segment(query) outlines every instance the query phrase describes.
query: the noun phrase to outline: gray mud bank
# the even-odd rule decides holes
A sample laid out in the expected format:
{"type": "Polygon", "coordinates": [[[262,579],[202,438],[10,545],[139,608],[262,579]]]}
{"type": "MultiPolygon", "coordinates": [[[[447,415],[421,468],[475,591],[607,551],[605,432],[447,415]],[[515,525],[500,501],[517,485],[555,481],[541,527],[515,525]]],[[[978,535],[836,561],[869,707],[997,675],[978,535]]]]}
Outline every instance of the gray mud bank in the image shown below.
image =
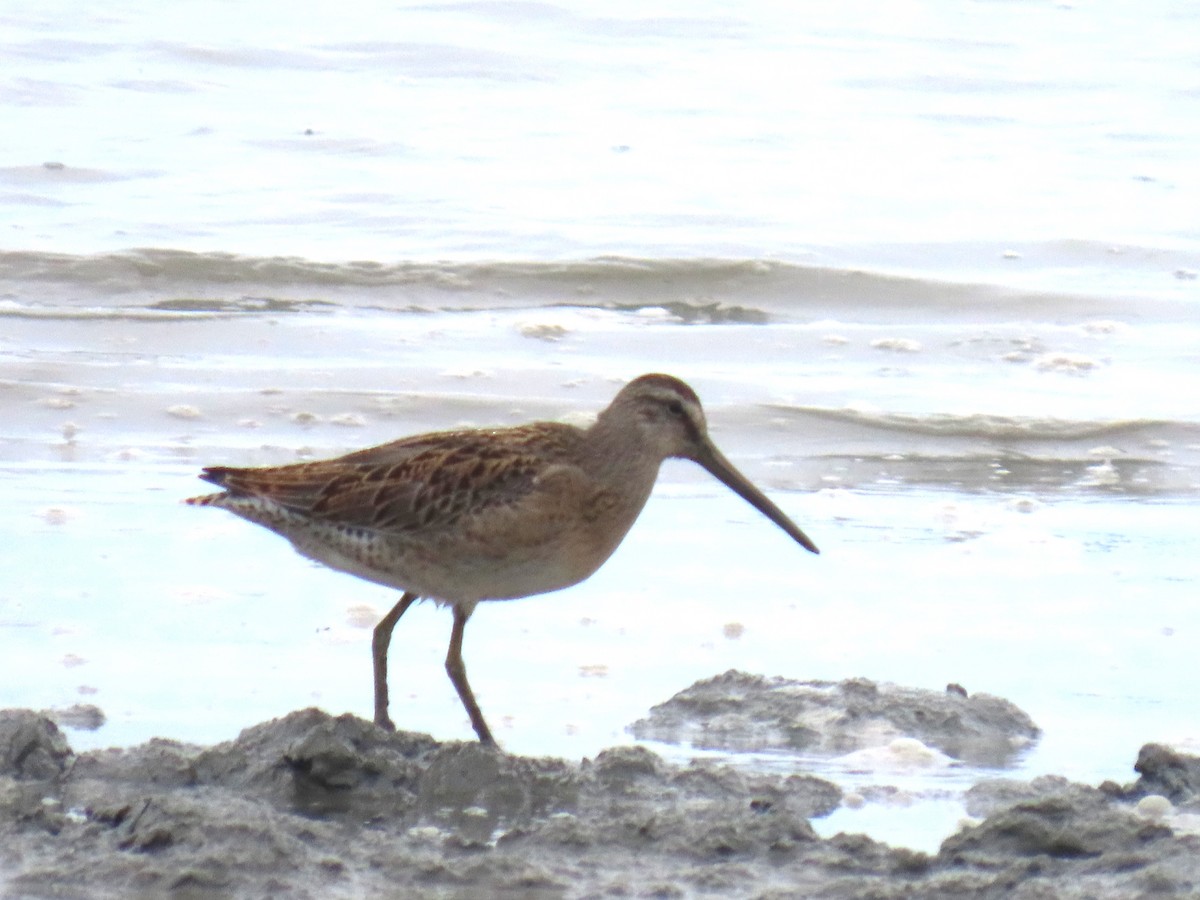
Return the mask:
{"type": "MultiPolygon", "coordinates": [[[[1200,760],[1154,744],[1143,747],[1135,766],[1140,778],[1127,786],[1074,784],[1058,777],[983,781],[966,794],[975,823],[945,840],[936,856],[888,846],[859,834],[818,838],[809,821],[837,809],[842,799],[838,786],[810,775],[753,774],[710,760],[674,766],[643,747],[615,747],[581,763],[517,757],[472,743],[441,742],[415,733],[386,733],[364,720],[307,709],[246,729],[236,740],[207,748],[156,739],[136,748],[75,753],[50,717],[22,709],[0,713],[0,895],[10,898],[249,897],[542,897],[1097,898],[1200,896],[1200,837],[1172,828],[1172,819],[1200,810],[1200,760]]],[[[942,696],[857,681],[814,687],[729,673],[691,687],[657,709],[642,727],[698,733],[699,725],[682,723],[679,703],[716,723],[707,733],[730,739],[738,706],[770,703],[768,730],[785,742],[856,747],[848,722],[865,723],[862,735],[880,734],[881,692],[913,707],[885,713],[883,729],[948,747],[988,748],[985,755],[1037,731],[1020,711],[993,697],[974,703],[957,688],[942,696]],[[996,710],[1011,739],[980,735],[980,715],[996,710]],[[797,696],[809,712],[792,720],[778,712],[779,697],[797,696]],[[839,695],[852,704],[840,714],[832,711],[839,695]],[[919,724],[925,735],[905,734],[919,724]]]]}

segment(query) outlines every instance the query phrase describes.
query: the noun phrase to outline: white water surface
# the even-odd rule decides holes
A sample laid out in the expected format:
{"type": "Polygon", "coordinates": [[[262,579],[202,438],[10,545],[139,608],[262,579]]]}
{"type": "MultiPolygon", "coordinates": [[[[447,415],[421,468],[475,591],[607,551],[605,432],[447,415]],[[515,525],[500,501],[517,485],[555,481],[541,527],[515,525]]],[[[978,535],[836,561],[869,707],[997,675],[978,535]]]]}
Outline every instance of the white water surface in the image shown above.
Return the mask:
{"type": "Polygon", "coordinates": [[[295,7],[272,0],[216,5],[117,0],[100,8],[53,2],[5,6],[0,110],[5,122],[0,174],[8,247],[78,253],[146,246],[328,259],[573,258],[603,254],[797,259],[850,258],[869,263],[877,245],[984,243],[998,256],[1012,244],[1069,239],[1164,250],[1195,250],[1200,136],[1200,10],[1188,3],[917,2],[816,4],[683,2],[619,3],[365,3],[295,7]]]}

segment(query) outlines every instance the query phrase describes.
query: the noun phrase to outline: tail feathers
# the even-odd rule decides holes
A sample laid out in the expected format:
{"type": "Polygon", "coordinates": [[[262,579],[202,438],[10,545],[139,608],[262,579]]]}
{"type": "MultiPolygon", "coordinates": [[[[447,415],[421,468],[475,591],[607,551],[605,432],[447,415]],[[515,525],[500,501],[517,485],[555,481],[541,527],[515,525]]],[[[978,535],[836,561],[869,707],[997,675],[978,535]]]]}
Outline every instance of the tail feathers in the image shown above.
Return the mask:
{"type": "Polygon", "coordinates": [[[220,487],[225,487],[228,476],[233,471],[231,468],[222,466],[204,467],[199,477],[220,487]]]}
{"type": "Polygon", "coordinates": [[[223,494],[211,494],[187,498],[183,502],[188,505],[199,506],[205,506],[218,505],[218,502],[229,495],[223,494]]]}
{"type": "Polygon", "coordinates": [[[187,501],[193,505],[213,505],[232,509],[235,502],[255,501],[306,513],[312,510],[326,484],[326,479],[317,479],[307,474],[305,465],[264,469],[217,466],[204,468],[199,477],[223,489],[225,493],[213,494],[187,501]]]}
{"type": "MultiPolygon", "coordinates": [[[[233,470],[228,467],[214,466],[216,467],[205,467],[199,477],[204,480],[223,488],[226,488],[226,481],[229,475],[233,470]]],[[[182,501],[188,505],[203,506],[221,505],[221,501],[229,497],[229,493],[217,493],[188,498],[182,501]]]]}

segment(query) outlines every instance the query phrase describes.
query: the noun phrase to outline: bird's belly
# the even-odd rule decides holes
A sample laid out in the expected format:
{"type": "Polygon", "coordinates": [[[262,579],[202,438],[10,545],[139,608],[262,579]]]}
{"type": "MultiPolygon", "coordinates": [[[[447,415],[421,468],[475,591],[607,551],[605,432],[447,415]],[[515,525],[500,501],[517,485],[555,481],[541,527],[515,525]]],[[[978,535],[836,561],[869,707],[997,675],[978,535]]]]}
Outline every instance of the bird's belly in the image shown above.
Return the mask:
{"type": "Polygon", "coordinates": [[[301,554],[336,569],[372,582],[447,603],[472,605],[483,600],[514,599],[561,589],[586,579],[602,564],[611,551],[599,558],[564,535],[563,539],[528,545],[496,544],[453,538],[433,539],[427,535],[419,539],[408,539],[403,536],[330,526],[320,534],[310,529],[287,536],[301,554]]]}

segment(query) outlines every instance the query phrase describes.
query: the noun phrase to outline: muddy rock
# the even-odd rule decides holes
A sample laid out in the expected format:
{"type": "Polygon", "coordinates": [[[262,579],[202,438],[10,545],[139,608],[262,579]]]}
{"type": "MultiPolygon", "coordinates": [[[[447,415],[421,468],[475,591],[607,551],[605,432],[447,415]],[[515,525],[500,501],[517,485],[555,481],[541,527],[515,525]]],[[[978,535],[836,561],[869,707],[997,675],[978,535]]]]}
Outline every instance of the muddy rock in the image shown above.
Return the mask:
{"type": "Polygon", "coordinates": [[[61,775],[73,756],[66,738],[52,720],[41,714],[28,710],[2,710],[0,714],[0,776],[23,781],[39,781],[52,779],[61,775]]]}
{"type": "Polygon", "coordinates": [[[774,749],[817,754],[839,755],[886,744],[899,738],[914,738],[956,759],[976,766],[1004,766],[1040,735],[1038,728],[1026,714],[1006,700],[984,694],[969,695],[959,686],[939,692],[876,683],[866,679],[801,682],[733,671],[699,682],[652,709],[648,717],[634,723],[629,730],[639,739],[728,751],[774,749]]]}
{"type": "Polygon", "coordinates": [[[1049,797],[1068,798],[1075,803],[1090,804],[1104,797],[1104,792],[1090,786],[1072,782],[1059,775],[1043,775],[1028,781],[1021,781],[1013,779],[990,779],[977,783],[967,790],[963,798],[964,805],[971,816],[982,819],[996,812],[1023,802],[1039,800],[1049,797]]]}
{"type": "Polygon", "coordinates": [[[1146,744],[1141,748],[1134,769],[1142,776],[1124,792],[1127,796],[1140,798],[1151,795],[1163,795],[1176,805],[1200,809],[1200,757],[1185,754],[1159,744],[1146,744]]]}
{"type": "Polygon", "coordinates": [[[995,811],[979,824],[950,837],[943,844],[938,856],[958,865],[980,853],[986,856],[1041,857],[1073,859],[1092,859],[1142,846],[1171,835],[1169,828],[1138,818],[1131,809],[1110,804],[1098,790],[1069,786],[1064,791],[1036,799],[1022,801],[995,811]]]}
{"type": "Polygon", "coordinates": [[[966,872],[962,889],[970,888],[973,896],[1001,896],[997,888],[1007,882],[1013,890],[1004,896],[1080,898],[1103,897],[1192,896],[1200,887],[1199,841],[1193,836],[1177,838],[1167,826],[1145,820],[1127,806],[1112,803],[1099,791],[1075,785],[1059,793],[1019,802],[990,814],[984,821],[945,840],[932,868],[934,882],[954,878],[953,872],[966,872]],[[996,876],[985,893],[973,893],[980,886],[979,873],[990,870],[996,876]]]}
{"type": "Polygon", "coordinates": [[[574,898],[614,896],[776,898],[1104,897],[1187,896],[1200,891],[1200,840],[1137,814],[1129,802],[1103,791],[1053,778],[995,784],[976,793],[974,810],[984,819],[948,839],[936,856],[893,848],[860,834],[819,838],[808,820],[836,809],[842,794],[835,785],[808,775],[751,774],[710,760],[673,766],[645,747],[616,747],[580,763],[517,757],[473,743],[440,743],[425,735],[385,732],[362,720],[309,709],[246,729],[236,740],[208,748],[157,739],[135,748],[74,754],[48,718],[19,710],[0,715],[0,896],[7,898],[358,898],[363,896],[574,898]]]}
{"type": "Polygon", "coordinates": [[[807,818],[837,808],[841,794],[835,786],[814,777],[752,777],[711,762],[684,767],[672,766],[642,747],[617,747],[581,764],[516,757],[473,743],[439,743],[424,735],[385,732],[352,716],[333,717],[311,708],[247,729],[236,740],[209,748],[156,739],[136,748],[73,754],[51,721],[34,713],[16,712],[0,718],[6,773],[36,774],[31,790],[0,805],[0,869],[13,874],[5,889],[14,897],[242,896],[351,897],[389,893],[421,898],[457,893],[563,896],[577,883],[606,884],[619,892],[651,880],[670,895],[672,885],[703,883],[714,889],[755,880],[754,867],[787,862],[808,853],[845,852],[823,849],[807,818]]]}
{"type": "Polygon", "coordinates": [[[427,735],[399,732],[386,741],[374,725],[349,715],[334,717],[315,709],[305,709],[243,731],[237,739],[200,752],[191,764],[195,783],[221,786],[261,796],[277,806],[316,816],[346,817],[365,822],[377,815],[409,814],[415,805],[421,777],[429,758],[442,747],[427,735]]]}

